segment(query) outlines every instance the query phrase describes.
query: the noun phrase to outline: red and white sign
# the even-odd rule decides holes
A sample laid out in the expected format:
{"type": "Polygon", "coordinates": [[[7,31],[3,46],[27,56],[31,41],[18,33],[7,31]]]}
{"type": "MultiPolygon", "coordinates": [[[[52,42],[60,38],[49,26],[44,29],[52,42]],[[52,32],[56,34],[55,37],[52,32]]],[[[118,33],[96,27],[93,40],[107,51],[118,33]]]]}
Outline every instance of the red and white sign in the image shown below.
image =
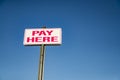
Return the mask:
{"type": "Polygon", "coordinates": [[[60,45],[62,42],[62,29],[60,28],[41,28],[39,29],[25,29],[24,37],[24,41],[23,44],[26,45],[39,45],[43,44],[50,45],[60,45]]]}

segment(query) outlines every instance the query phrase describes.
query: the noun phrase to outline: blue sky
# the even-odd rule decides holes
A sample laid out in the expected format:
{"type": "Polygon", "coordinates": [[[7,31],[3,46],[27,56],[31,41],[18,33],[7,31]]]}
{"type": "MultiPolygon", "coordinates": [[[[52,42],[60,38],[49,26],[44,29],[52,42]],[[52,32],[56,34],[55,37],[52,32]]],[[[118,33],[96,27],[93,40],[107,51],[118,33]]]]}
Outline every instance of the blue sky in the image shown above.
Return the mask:
{"type": "Polygon", "coordinates": [[[45,68],[44,79],[47,80],[120,80],[120,23],[120,0],[70,0],[66,1],[62,0],[24,0],[0,0],[0,57],[0,80],[37,80],[38,74],[38,68],[40,48],[39,46],[23,46],[24,29],[29,28],[40,28],[45,25],[49,28],[62,28],[63,34],[63,41],[61,46],[46,46],[45,68]]]}

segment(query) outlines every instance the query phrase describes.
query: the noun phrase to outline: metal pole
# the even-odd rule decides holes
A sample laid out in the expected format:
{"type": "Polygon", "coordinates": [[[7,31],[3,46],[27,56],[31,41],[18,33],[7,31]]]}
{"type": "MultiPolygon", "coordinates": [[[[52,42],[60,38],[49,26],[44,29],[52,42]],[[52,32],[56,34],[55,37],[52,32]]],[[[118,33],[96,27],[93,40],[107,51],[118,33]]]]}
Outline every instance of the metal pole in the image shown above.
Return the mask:
{"type": "Polygon", "coordinates": [[[40,56],[39,67],[38,76],[38,80],[43,80],[44,68],[44,64],[45,52],[45,45],[43,44],[41,45],[40,56]]]}
{"type": "MultiPolygon", "coordinates": [[[[43,80],[44,68],[44,64],[45,52],[45,46],[46,45],[42,44],[40,49],[40,53],[39,66],[38,76],[38,80],[43,80]]],[[[42,27],[45,28],[47,27],[42,27]]]]}

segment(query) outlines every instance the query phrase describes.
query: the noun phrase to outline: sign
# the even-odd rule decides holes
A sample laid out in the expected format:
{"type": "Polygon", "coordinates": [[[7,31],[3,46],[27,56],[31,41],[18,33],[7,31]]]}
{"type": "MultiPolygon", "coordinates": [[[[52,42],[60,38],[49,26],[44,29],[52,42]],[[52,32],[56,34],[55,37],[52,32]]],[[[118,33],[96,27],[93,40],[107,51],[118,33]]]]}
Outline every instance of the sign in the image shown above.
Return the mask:
{"type": "Polygon", "coordinates": [[[25,29],[24,37],[24,41],[23,44],[26,45],[39,45],[43,44],[50,45],[60,45],[62,41],[62,29],[60,28],[40,28],[38,29],[25,29]]]}

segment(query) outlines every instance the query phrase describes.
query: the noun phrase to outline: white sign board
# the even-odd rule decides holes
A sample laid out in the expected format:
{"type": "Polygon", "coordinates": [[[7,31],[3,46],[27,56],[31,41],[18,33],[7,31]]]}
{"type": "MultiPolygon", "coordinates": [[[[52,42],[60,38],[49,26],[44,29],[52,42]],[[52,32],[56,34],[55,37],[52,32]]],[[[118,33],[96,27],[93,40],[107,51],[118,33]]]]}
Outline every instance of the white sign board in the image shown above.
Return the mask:
{"type": "Polygon", "coordinates": [[[24,41],[23,44],[26,45],[39,45],[43,44],[50,45],[60,45],[62,42],[62,29],[60,28],[40,28],[38,29],[25,29],[24,37],[24,41]]]}

